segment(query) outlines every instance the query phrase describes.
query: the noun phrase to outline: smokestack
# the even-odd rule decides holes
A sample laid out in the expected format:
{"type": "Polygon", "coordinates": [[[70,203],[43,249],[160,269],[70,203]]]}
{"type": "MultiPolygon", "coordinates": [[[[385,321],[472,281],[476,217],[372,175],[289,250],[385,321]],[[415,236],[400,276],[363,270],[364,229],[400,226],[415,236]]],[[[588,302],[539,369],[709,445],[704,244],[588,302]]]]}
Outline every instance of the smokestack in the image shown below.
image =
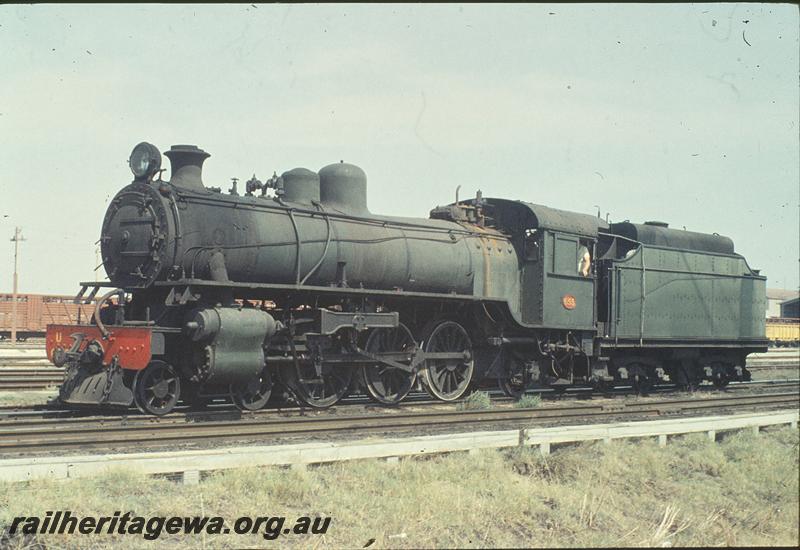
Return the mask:
{"type": "Polygon", "coordinates": [[[171,163],[171,178],[170,183],[173,185],[195,190],[205,190],[202,180],[202,168],[203,162],[211,155],[194,145],[173,145],[170,150],[164,153],[171,163]]]}

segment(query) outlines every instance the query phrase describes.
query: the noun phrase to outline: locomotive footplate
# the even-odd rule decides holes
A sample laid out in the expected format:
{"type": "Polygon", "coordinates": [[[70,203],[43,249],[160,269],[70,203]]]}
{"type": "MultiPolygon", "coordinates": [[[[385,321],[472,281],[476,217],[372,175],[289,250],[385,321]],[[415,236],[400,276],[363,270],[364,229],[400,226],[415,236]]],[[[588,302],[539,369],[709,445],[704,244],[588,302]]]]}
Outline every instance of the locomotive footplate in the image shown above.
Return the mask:
{"type": "Polygon", "coordinates": [[[358,331],[362,331],[371,328],[394,328],[398,326],[399,322],[399,314],[396,312],[386,312],[382,313],[368,312],[342,312],[332,311],[325,309],[319,309],[316,311],[317,319],[317,325],[320,329],[320,334],[327,335],[333,334],[343,328],[353,328],[358,331]]]}

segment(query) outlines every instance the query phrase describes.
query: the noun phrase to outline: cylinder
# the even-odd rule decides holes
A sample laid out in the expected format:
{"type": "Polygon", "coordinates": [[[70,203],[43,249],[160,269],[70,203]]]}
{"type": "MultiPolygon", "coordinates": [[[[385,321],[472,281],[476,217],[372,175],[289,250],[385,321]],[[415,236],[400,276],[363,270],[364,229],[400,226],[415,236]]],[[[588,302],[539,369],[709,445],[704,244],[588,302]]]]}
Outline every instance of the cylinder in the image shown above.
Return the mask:
{"type": "Polygon", "coordinates": [[[230,307],[218,307],[195,311],[189,315],[189,320],[185,325],[186,333],[193,341],[205,343],[205,374],[207,382],[227,384],[244,381],[257,377],[264,366],[263,344],[277,331],[277,323],[271,315],[258,309],[242,309],[230,307]]]}

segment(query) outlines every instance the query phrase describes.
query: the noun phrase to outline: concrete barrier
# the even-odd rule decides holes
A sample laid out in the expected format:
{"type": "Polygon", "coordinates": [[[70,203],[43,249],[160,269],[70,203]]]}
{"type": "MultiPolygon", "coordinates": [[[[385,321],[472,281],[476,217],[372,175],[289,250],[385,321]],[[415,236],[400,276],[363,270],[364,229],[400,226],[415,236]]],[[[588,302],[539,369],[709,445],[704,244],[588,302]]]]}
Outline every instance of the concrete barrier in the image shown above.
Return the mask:
{"type": "Polygon", "coordinates": [[[54,457],[50,456],[0,459],[0,480],[14,482],[36,479],[68,479],[94,476],[117,469],[131,470],[144,474],[186,474],[187,483],[195,483],[199,478],[199,472],[255,466],[312,464],[347,460],[384,458],[523,446],[538,446],[541,454],[549,454],[552,444],[597,440],[609,443],[622,438],[658,438],[659,445],[665,445],[669,436],[691,433],[705,433],[711,438],[724,431],[744,429],[758,430],[766,426],[786,424],[796,428],[799,414],[797,409],[785,411],[602,424],[458,433],[439,435],[332,442],[311,442],[299,444],[242,446],[201,450],[82,455],[54,457]]]}

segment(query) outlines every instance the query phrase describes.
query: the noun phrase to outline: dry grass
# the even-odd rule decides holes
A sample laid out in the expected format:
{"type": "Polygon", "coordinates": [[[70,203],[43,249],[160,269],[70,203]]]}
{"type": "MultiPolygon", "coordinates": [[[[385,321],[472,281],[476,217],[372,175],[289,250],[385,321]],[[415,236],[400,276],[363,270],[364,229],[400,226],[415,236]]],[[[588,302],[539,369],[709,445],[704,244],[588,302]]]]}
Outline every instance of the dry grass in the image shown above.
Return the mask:
{"type": "Polygon", "coordinates": [[[601,443],[555,448],[549,457],[543,459],[534,448],[402,460],[394,466],[380,461],[338,463],[302,471],[274,468],[239,470],[214,474],[198,486],[182,486],[163,479],[144,478],[125,472],[89,480],[58,483],[0,484],[0,530],[16,515],[43,514],[45,510],[64,509],[83,514],[103,514],[131,510],[138,514],[219,515],[232,519],[240,515],[332,515],[330,531],[324,536],[289,536],[268,542],[257,536],[166,536],[153,544],[134,536],[98,536],[47,537],[40,541],[56,547],[99,547],[148,548],[180,545],[192,547],[362,547],[374,538],[370,547],[509,547],[779,545],[798,545],[798,431],[786,428],[755,435],[743,430],[712,444],[702,435],[673,439],[665,449],[653,441],[601,443]]]}
{"type": "Polygon", "coordinates": [[[484,410],[492,408],[492,403],[488,392],[482,391],[475,391],[467,396],[464,400],[458,403],[457,408],[459,410],[484,410]]]}
{"type": "Polygon", "coordinates": [[[524,394],[519,400],[514,403],[514,407],[519,408],[533,408],[538,407],[541,403],[541,396],[537,394],[524,394]]]}

